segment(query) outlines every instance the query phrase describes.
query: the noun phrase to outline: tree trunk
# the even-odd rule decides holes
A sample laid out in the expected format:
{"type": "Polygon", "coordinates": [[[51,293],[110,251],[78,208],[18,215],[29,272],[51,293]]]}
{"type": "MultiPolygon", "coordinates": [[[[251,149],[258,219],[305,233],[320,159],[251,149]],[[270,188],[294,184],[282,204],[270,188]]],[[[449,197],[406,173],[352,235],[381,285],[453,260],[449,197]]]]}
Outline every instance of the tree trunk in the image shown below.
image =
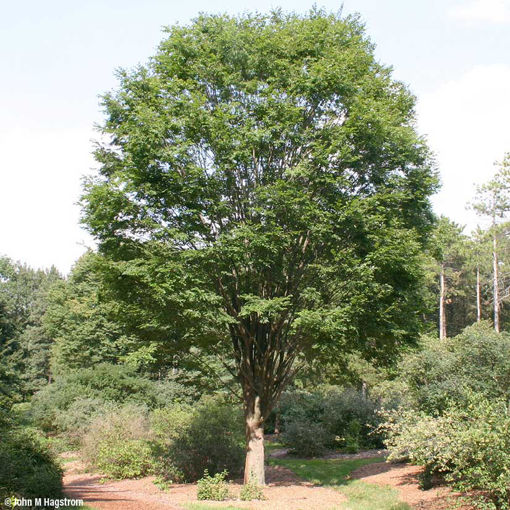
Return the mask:
{"type": "Polygon", "coordinates": [[[440,293],[439,316],[439,335],[440,339],[445,339],[447,336],[446,323],[445,304],[446,288],[445,279],[444,264],[441,264],[440,273],[440,293]]]}
{"type": "Polygon", "coordinates": [[[481,322],[481,293],[480,276],[480,272],[478,266],[476,269],[476,288],[477,310],[477,322],[481,322]]]}
{"type": "Polygon", "coordinates": [[[246,443],[246,457],[244,475],[244,483],[252,483],[260,486],[265,485],[264,448],[264,437],[263,418],[259,395],[253,398],[247,399],[245,411],[246,443]]]}
{"type": "Polygon", "coordinates": [[[280,433],[280,418],[279,413],[276,413],[275,420],[275,424],[274,431],[275,435],[279,435],[280,433]]]}
{"type": "Polygon", "coordinates": [[[494,327],[496,332],[500,332],[499,307],[499,287],[498,283],[499,273],[498,263],[497,246],[497,238],[496,233],[494,230],[493,241],[493,288],[494,310],[494,327]]]}

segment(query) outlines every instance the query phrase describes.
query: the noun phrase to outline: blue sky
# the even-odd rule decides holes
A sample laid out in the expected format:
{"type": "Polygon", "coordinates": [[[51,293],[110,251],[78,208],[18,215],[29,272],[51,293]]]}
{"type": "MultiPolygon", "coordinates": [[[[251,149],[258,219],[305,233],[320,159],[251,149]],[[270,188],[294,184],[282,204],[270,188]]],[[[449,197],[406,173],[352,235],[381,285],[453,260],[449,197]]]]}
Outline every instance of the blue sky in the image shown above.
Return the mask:
{"type": "MultiPolygon", "coordinates": [[[[92,241],[79,226],[79,209],[76,204],[80,191],[80,177],[90,172],[95,163],[90,155],[94,123],[101,122],[98,95],[116,86],[114,70],[119,67],[131,67],[146,61],[162,38],[161,27],[179,22],[185,24],[200,12],[224,12],[237,13],[256,9],[263,12],[275,7],[304,12],[313,4],[304,0],[258,1],[256,5],[247,1],[93,0],[82,2],[48,0],[44,2],[32,0],[18,3],[3,1],[0,19],[0,57],[3,71],[0,83],[0,253],[38,267],[54,264],[65,272],[92,241]]],[[[484,182],[492,175],[494,162],[510,149],[510,0],[344,0],[343,13],[359,12],[366,23],[368,33],[377,46],[376,53],[380,61],[393,66],[395,77],[407,83],[418,98],[418,130],[427,136],[436,155],[443,183],[442,191],[433,199],[436,212],[446,214],[470,228],[478,221],[464,206],[473,195],[474,183],[484,182]]],[[[317,4],[335,12],[342,6],[340,1],[324,1],[317,4]]]]}

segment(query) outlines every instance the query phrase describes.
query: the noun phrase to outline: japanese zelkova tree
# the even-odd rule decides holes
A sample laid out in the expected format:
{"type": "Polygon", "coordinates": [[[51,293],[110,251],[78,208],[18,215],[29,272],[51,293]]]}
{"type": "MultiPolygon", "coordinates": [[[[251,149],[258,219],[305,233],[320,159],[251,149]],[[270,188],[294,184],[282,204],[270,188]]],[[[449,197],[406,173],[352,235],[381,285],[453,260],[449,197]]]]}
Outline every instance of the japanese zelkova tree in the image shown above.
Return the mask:
{"type": "Polygon", "coordinates": [[[96,152],[100,173],[86,182],[83,202],[85,223],[98,241],[112,286],[124,297],[126,319],[151,341],[158,338],[172,351],[196,348],[217,354],[240,386],[245,411],[247,450],[244,480],[264,484],[264,421],[304,359],[341,359],[353,351],[383,363],[400,345],[416,337],[419,322],[421,274],[420,253],[432,221],[429,199],[437,184],[428,149],[414,128],[414,99],[405,86],[392,78],[391,69],[378,63],[358,17],[340,17],[315,10],[304,16],[277,12],[236,17],[202,15],[188,26],[170,26],[155,56],[144,66],[119,73],[119,89],[103,97],[106,118],[96,152]]]}

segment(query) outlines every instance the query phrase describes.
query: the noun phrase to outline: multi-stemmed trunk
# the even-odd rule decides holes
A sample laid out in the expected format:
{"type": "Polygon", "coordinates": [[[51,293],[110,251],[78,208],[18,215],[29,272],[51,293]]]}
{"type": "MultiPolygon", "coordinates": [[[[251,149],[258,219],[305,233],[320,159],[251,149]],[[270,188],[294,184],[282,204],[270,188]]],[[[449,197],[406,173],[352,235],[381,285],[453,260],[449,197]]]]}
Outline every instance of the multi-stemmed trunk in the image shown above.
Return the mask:
{"type": "Polygon", "coordinates": [[[245,421],[246,443],[246,457],[244,473],[244,483],[253,483],[257,485],[265,485],[264,448],[264,417],[262,413],[261,401],[259,396],[247,396],[245,404],[245,421]]]}
{"type": "Polygon", "coordinates": [[[445,339],[447,335],[446,324],[446,316],[445,309],[446,293],[445,270],[444,264],[441,264],[440,271],[440,292],[439,315],[439,335],[440,339],[445,339]]]}
{"type": "Polygon", "coordinates": [[[287,336],[278,336],[276,327],[270,325],[244,322],[240,324],[241,335],[234,329],[233,341],[236,349],[237,377],[241,384],[244,404],[245,429],[246,441],[246,455],[244,475],[244,482],[259,485],[265,485],[264,454],[264,427],[265,421],[277,402],[283,390],[293,375],[293,363],[298,352],[287,336]],[[251,334],[247,334],[249,329],[251,325],[251,334]]]}

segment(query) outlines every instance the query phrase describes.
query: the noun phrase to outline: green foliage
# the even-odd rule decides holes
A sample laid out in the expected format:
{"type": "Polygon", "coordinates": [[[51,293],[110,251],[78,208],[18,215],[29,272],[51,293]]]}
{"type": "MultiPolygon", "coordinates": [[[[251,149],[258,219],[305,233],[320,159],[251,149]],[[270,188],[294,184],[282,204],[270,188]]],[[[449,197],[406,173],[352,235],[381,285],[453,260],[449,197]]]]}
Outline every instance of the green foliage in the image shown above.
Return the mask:
{"type": "Polygon", "coordinates": [[[62,497],[62,470],[47,449],[36,436],[26,429],[15,428],[8,430],[2,430],[0,437],[0,497],[3,502],[5,498],[14,495],[20,499],[25,498],[43,497],[57,498],[62,497]]]}
{"type": "Polygon", "coordinates": [[[488,323],[483,322],[467,328],[457,337],[439,342],[432,340],[425,341],[423,350],[405,356],[399,368],[399,380],[404,383],[403,396],[408,404],[431,415],[441,412],[448,407],[451,401],[461,402],[466,400],[472,391],[479,392],[491,398],[502,398],[508,400],[510,396],[510,333],[496,333],[488,323]]]}
{"type": "Polygon", "coordinates": [[[210,476],[207,469],[206,469],[202,478],[197,481],[197,500],[205,500],[224,501],[230,497],[228,485],[225,480],[228,474],[226,470],[220,473],[217,473],[212,476],[210,476]]]}
{"type": "Polygon", "coordinates": [[[382,445],[380,438],[376,433],[376,429],[379,422],[377,411],[378,407],[376,402],[359,391],[352,388],[339,389],[332,386],[321,391],[310,392],[302,391],[287,392],[282,395],[282,399],[276,410],[282,423],[282,442],[291,448],[294,454],[301,456],[319,456],[328,448],[343,448],[348,451],[355,452],[362,448],[374,448],[382,445]]]}
{"type": "Polygon", "coordinates": [[[119,440],[113,442],[105,441],[100,442],[96,465],[99,471],[114,479],[139,478],[152,473],[154,469],[154,465],[151,448],[150,444],[145,440],[138,440],[134,439],[129,441],[119,440]]]}
{"type": "Polygon", "coordinates": [[[378,403],[368,395],[364,394],[360,391],[353,388],[340,389],[332,388],[325,392],[323,399],[324,409],[322,420],[327,430],[338,438],[340,446],[344,445],[352,450],[356,451],[362,448],[373,448],[382,446],[380,439],[374,432],[379,422],[378,415],[378,403]]]}
{"type": "MultiPolygon", "coordinates": [[[[67,444],[74,447],[79,446],[81,438],[85,434],[93,420],[97,417],[112,411],[118,404],[111,402],[106,402],[99,398],[84,397],[86,398],[78,398],[71,403],[67,408],[60,410],[55,410],[53,428],[56,432],[61,433],[63,439],[65,438],[67,444]]],[[[36,419],[36,423],[43,424],[47,423],[36,419]]],[[[37,417],[38,410],[36,405],[36,412],[33,414],[37,417]]]]}
{"type": "Polygon", "coordinates": [[[135,478],[147,475],[153,472],[155,463],[150,443],[149,423],[146,408],[130,404],[123,406],[95,419],[82,439],[82,451],[83,457],[88,464],[107,476],[113,478],[135,478]]]}
{"type": "Polygon", "coordinates": [[[18,392],[23,396],[29,395],[46,384],[50,376],[49,358],[52,340],[47,334],[42,325],[42,320],[46,310],[48,301],[48,294],[52,286],[62,278],[54,267],[47,271],[33,269],[20,263],[15,263],[4,257],[0,257],[0,353],[2,357],[4,367],[14,374],[18,381],[18,392]]]}
{"type": "Polygon", "coordinates": [[[421,482],[429,488],[429,478],[435,473],[439,473],[459,491],[479,491],[474,502],[479,508],[510,509],[509,499],[510,495],[510,417],[506,402],[499,400],[488,400],[482,397],[473,395],[470,403],[464,406],[452,406],[440,416],[417,415],[409,411],[392,412],[389,416],[385,426],[387,434],[387,444],[391,451],[390,459],[408,458],[414,463],[425,466],[425,477],[421,482]]]}
{"type": "Polygon", "coordinates": [[[300,420],[298,421],[291,421],[286,424],[284,431],[281,436],[282,443],[291,448],[291,452],[296,455],[306,457],[316,457],[322,455],[329,445],[333,444],[333,436],[327,432],[322,423],[316,423],[309,420],[300,420]]]}
{"type": "MultiPolygon", "coordinates": [[[[114,319],[118,306],[116,302],[101,298],[103,283],[101,279],[101,273],[97,270],[98,256],[90,252],[81,257],[72,269],[69,279],[54,286],[49,295],[48,309],[44,317],[44,326],[47,333],[54,341],[52,347],[51,362],[52,374],[57,375],[66,374],[72,369],[103,363],[116,363],[130,353],[133,358],[137,349],[137,339],[126,334],[120,322],[114,319]]],[[[135,368],[144,363],[139,352],[135,368]]]]}
{"type": "Polygon", "coordinates": [[[391,451],[391,458],[408,458],[413,462],[426,467],[422,483],[424,487],[429,487],[434,475],[439,474],[458,489],[464,491],[478,491],[477,507],[484,508],[502,509],[509,508],[510,466],[510,419],[507,405],[510,395],[510,335],[506,333],[496,334],[489,324],[482,323],[468,328],[455,338],[440,342],[426,341],[423,351],[407,355],[401,364],[402,402],[400,407],[386,413],[382,427],[385,431],[387,444],[391,451]]]}
{"type": "Polygon", "coordinates": [[[263,492],[263,488],[255,483],[249,482],[243,485],[240,492],[240,499],[243,501],[262,500],[266,499],[263,492]]]}
{"type": "Polygon", "coordinates": [[[243,449],[244,433],[242,417],[240,411],[221,399],[205,398],[193,407],[177,407],[172,409],[155,411],[153,415],[153,427],[156,439],[156,444],[160,457],[160,470],[164,476],[176,481],[196,481],[202,476],[205,470],[214,475],[225,470],[235,476],[240,475],[243,464],[244,447],[243,449]]]}
{"type": "Polygon", "coordinates": [[[177,385],[173,382],[169,388],[163,383],[156,382],[141,376],[131,367],[103,363],[89,368],[74,370],[65,375],[56,378],[54,382],[41,390],[33,397],[31,414],[35,423],[47,431],[63,431],[74,428],[72,422],[76,422],[79,418],[79,413],[83,411],[82,417],[84,422],[95,413],[95,405],[99,411],[110,403],[136,403],[154,407],[161,406],[171,401],[179,396],[177,385]]]}
{"type": "Polygon", "coordinates": [[[266,418],[292,376],[295,358],[321,359],[342,358],[354,350],[382,364],[392,359],[398,347],[417,338],[422,300],[421,250],[432,221],[429,198],[437,183],[427,145],[415,132],[414,99],[404,85],[392,79],[391,70],[377,62],[370,42],[358,17],[343,18],[315,9],[303,16],[278,12],[231,17],[201,15],[189,25],[170,27],[156,54],[145,67],[119,72],[120,87],[103,98],[106,115],[104,141],[94,154],[100,165],[99,175],[87,181],[82,201],[84,222],[99,244],[107,287],[121,301],[131,329],[141,337],[164,343],[167,352],[180,353],[194,346],[227,362],[228,368],[242,386],[247,412],[266,418]]]}

